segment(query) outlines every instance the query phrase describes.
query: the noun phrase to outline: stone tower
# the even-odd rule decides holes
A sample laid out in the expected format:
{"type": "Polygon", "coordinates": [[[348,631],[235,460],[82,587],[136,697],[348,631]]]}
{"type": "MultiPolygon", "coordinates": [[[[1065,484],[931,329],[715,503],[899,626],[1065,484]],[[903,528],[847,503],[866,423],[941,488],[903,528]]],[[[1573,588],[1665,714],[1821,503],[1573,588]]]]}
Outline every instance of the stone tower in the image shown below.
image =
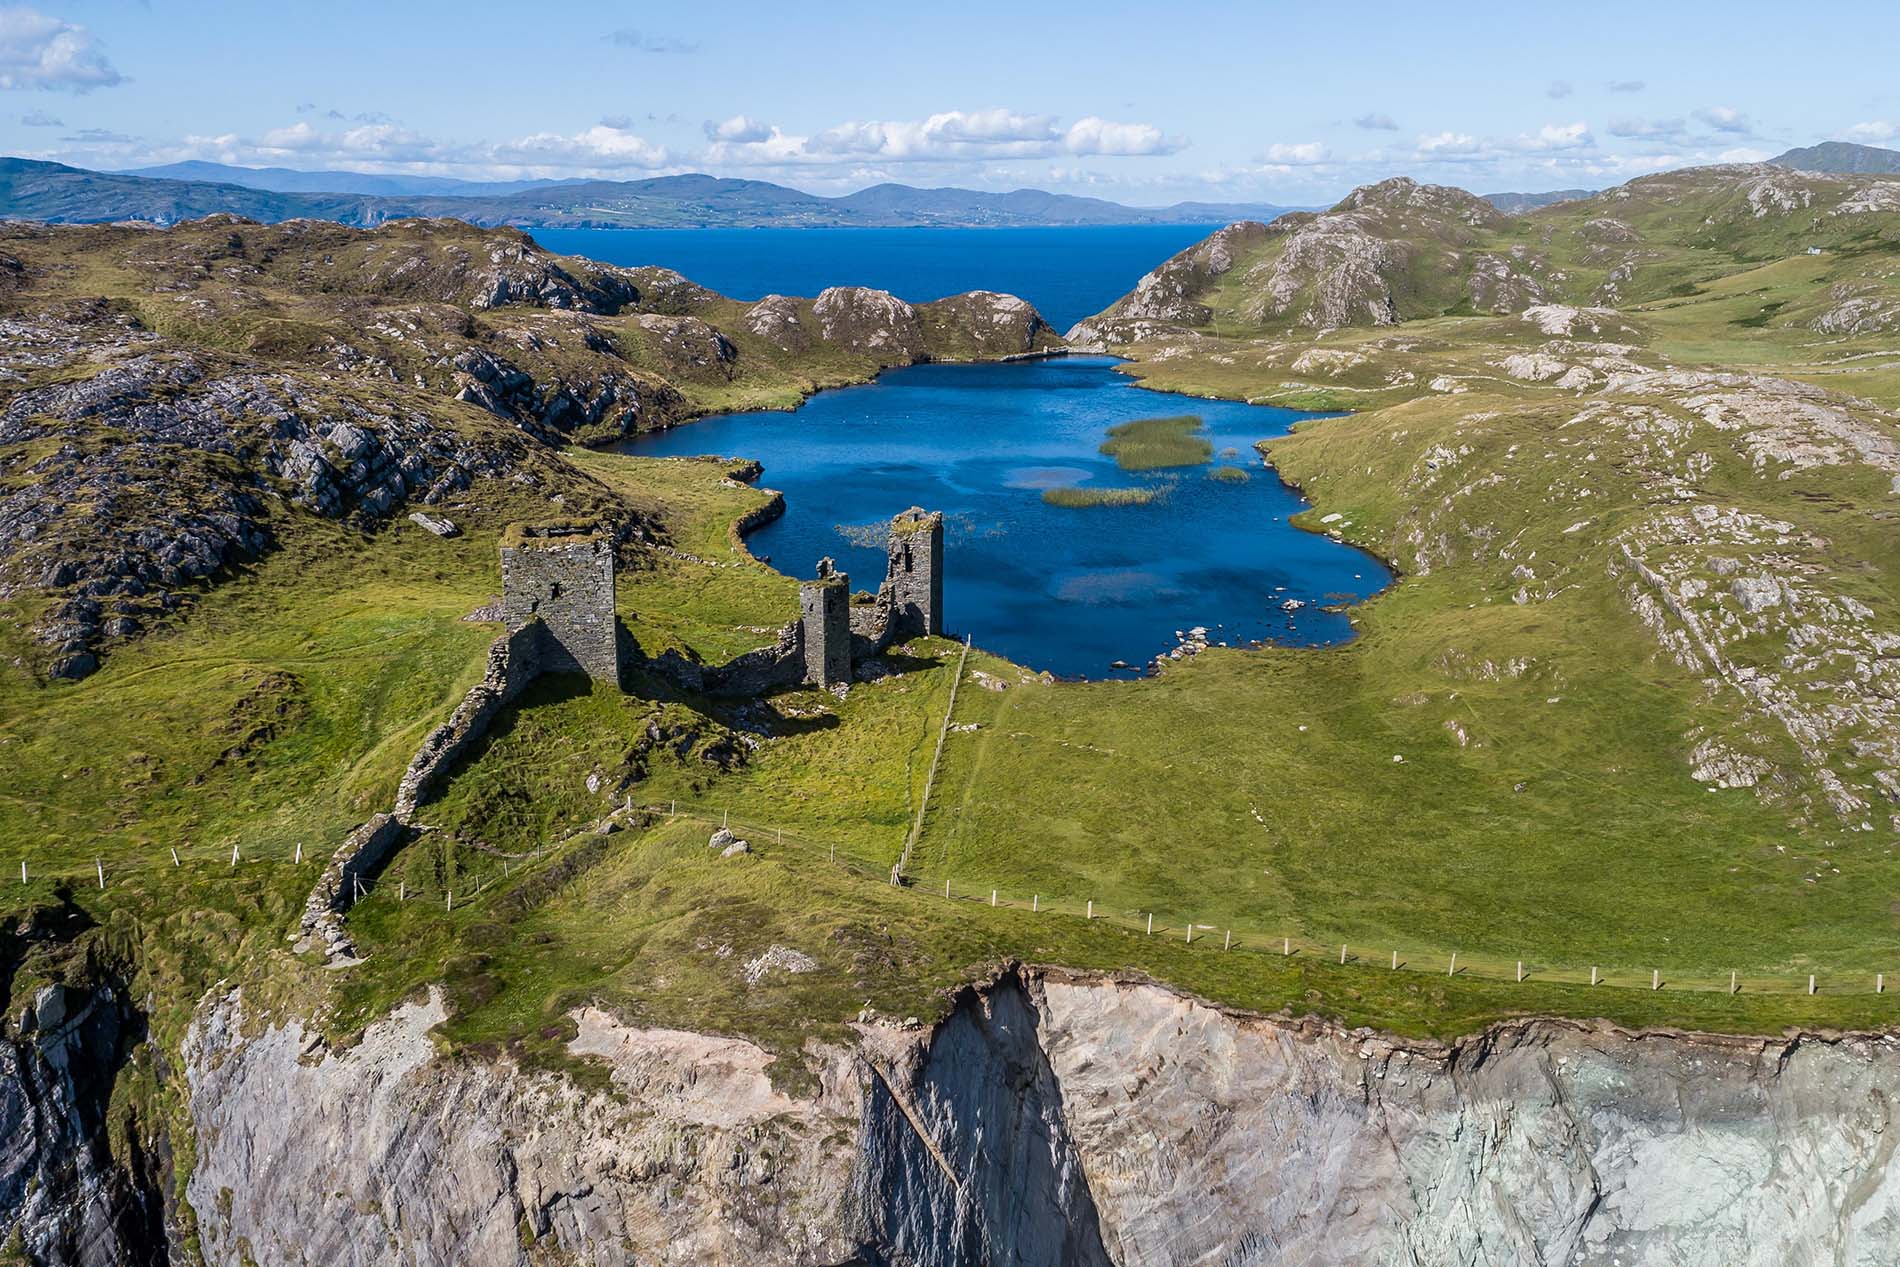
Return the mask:
{"type": "Polygon", "coordinates": [[[888,539],[888,566],[886,583],[893,598],[893,636],[936,635],[943,634],[943,513],[926,511],[914,506],[893,518],[888,539]]]}
{"type": "Polygon", "coordinates": [[[836,570],[832,560],[827,558],[819,562],[817,579],[800,583],[800,623],[804,660],[804,683],[824,687],[850,683],[852,674],[852,637],[850,623],[850,594],[848,577],[836,570]]]}
{"type": "Polygon", "coordinates": [[[511,526],[502,536],[503,619],[511,629],[538,618],[544,631],[539,652],[544,673],[584,673],[597,682],[619,686],[614,553],[612,542],[592,524],[515,525],[511,526]]]}

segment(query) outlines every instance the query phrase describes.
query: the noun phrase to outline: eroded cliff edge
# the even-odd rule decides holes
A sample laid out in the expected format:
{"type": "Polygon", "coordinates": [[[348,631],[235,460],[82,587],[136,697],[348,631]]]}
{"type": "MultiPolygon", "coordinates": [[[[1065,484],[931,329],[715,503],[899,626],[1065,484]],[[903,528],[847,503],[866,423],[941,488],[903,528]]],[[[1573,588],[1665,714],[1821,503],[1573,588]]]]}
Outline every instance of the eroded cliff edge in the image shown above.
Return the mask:
{"type": "Polygon", "coordinates": [[[936,1029],[862,1025],[856,1046],[810,1050],[817,1090],[793,1097],[773,1088],[765,1053],[743,1041],[628,1027],[585,1010],[572,1049],[611,1064],[611,1088],[591,1091],[556,1075],[439,1053],[428,1032],[442,1015],[434,1000],[398,1009],[349,1050],[329,1050],[295,1022],[245,1035],[241,997],[209,1002],[184,1051],[198,1156],[187,1190],[207,1262],[973,1264],[1588,1263],[1889,1263],[1900,1243],[1900,1178],[1888,1116],[1900,1078],[1900,1044],[1888,1037],[1730,1039],[1537,1020],[1499,1026],[1455,1046],[1397,1042],[1372,1033],[1230,1013],[1152,985],[1021,968],[966,993],[936,1029]]]}

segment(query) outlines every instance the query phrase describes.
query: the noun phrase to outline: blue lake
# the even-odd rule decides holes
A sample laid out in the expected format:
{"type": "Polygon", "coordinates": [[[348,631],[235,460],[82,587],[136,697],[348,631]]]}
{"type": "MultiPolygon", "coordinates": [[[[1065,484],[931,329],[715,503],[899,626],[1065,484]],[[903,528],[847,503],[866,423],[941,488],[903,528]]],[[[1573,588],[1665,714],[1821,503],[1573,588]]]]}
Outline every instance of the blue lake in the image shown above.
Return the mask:
{"type": "Polygon", "coordinates": [[[626,266],[662,265],[729,297],[750,301],[771,293],[810,297],[832,285],[860,285],[886,290],[909,302],[925,302],[978,288],[1014,294],[1031,302],[1058,332],[1112,304],[1161,261],[1212,233],[1218,224],[1038,228],[954,229],[950,228],[608,229],[537,229],[532,234],[546,249],[626,266]]]}
{"type": "Polygon", "coordinates": [[[1117,659],[1138,667],[1178,644],[1177,632],[1205,625],[1211,642],[1325,644],[1352,636],[1347,615],[1322,608],[1368,596],[1388,584],[1390,575],[1375,558],[1287,522],[1304,505],[1252,448],[1311,414],[1234,402],[1204,401],[1146,391],[1115,371],[1112,358],[1071,357],[1001,365],[926,365],[889,371],[872,384],[822,392],[795,411],[722,415],[628,441],[623,451],[644,456],[718,454],[759,459],[765,468],[762,484],[786,494],[787,514],[749,537],[750,548],[786,573],[808,578],[820,556],[834,556],[856,589],[875,590],[884,573],[883,525],[899,511],[916,504],[946,513],[945,615],[948,629],[1021,664],[1071,677],[1110,677],[1117,659]],[[1179,414],[1200,416],[1215,450],[1208,464],[1159,472],[1127,473],[1098,451],[1109,426],[1134,419],[1179,414]],[[1066,508],[1045,504],[1040,492],[1052,486],[1116,487],[1165,485],[1164,495],[1148,505],[1066,508]],[[1217,481],[1209,473],[1221,464],[1241,465],[1252,477],[1242,484],[1217,481]]]}

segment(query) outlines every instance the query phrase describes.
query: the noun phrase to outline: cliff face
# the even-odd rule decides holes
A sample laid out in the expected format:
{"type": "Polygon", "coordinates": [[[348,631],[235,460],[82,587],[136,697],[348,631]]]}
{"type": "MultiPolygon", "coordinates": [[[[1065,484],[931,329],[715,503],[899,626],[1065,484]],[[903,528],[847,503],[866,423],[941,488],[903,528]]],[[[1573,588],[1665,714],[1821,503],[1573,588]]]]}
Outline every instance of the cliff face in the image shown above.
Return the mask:
{"type": "Polygon", "coordinates": [[[1900,1087],[1900,1045],[1887,1038],[1756,1040],[1630,1033],[1541,1020],[1503,1027],[1452,1048],[1226,1013],[1155,987],[1027,971],[968,994],[935,1032],[864,1025],[856,1047],[811,1051],[816,1089],[791,1096],[771,1085],[766,1054],[747,1042],[625,1026],[583,1010],[572,1050],[611,1066],[611,1089],[591,1092],[559,1076],[438,1054],[426,1032],[442,1015],[434,1002],[399,1009],[350,1050],[328,1051],[295,1023],[243,1036],[239,998],[208,1004],[184,1051],[198,1159],[187,1190],[207,1262],[391,1263],[1102,1264],[1683,1264],[1890,1263],[1900,1242],[1900,1184],[1889,1108],[1900,1087]]]}
{"type": "Polygon", "coordinates": [[[0,1041],[0,1261],[26,1261],[100,1267],[117,1264],[161,1264],[167,1261],[166,1212],[158,1175],[160,1160],[141,1151],[116,1158],[107,1140],[108,1105],[118,1070],[144,1035],[142,1020],[117,990],[105,985],[89,992],[48,985],[20,1008],[0,1041]]]}

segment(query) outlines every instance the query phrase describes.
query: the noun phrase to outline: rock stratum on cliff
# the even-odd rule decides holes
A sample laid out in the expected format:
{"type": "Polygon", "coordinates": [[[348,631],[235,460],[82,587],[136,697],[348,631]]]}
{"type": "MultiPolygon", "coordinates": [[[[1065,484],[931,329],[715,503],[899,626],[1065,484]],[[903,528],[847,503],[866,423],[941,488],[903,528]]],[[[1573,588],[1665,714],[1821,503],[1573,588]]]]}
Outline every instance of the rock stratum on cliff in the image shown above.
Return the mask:
{"type": "Polygon", "coordinates": [[[861,1024],[859,1043],[809,1053],[821,1076],[813,1091],[789,1095],[772,1086],[766,1053],[744,1041],[626,1026],[599,1012],[579,1012],[571,1051],[610,1067],[610,1088],[587,1091],[557,1076],[438,1055],[427,1031],[443,1014],[438,1000],[404,1006],[348,1049],[328,1050],[294,1022],[255,1028],[236,994],[206,1004],[183,1054],[198,1152],[188,1194],[206,1262],[416,1263],[883,1264],[1163,1267],[1190,1264],[1672,1264],[1682,1267],[1887,1262],[1900,1231],[1900,1167],[1892,1158],[1890,1102],[1900,1091],[1900,1045],[1885,1037],[1722,1040],[1547,1021],[1513,1022],[1451,1046],[1394,1042],[1375,1033],[1231,1014],[1152,985],[1025,969],[967,993],[934,1030],[861,1024]]]}

